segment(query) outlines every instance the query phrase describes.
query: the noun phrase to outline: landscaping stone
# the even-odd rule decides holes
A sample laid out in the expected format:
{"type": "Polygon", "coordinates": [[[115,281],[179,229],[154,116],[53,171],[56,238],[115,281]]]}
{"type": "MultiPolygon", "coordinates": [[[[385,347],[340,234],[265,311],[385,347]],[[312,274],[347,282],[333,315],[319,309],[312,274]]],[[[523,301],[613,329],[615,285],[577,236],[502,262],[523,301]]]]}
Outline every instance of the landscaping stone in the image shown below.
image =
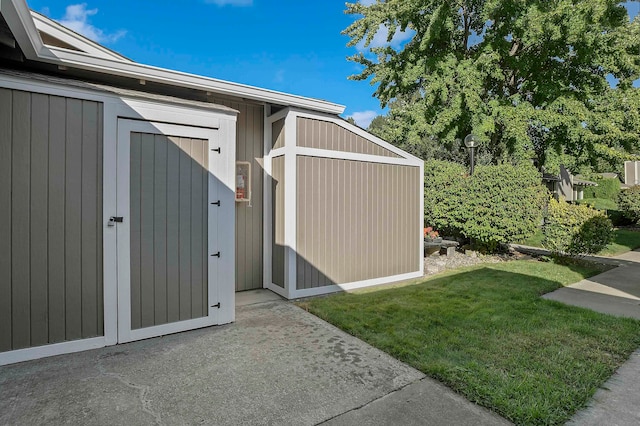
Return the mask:
{"type": "Polygon", "coordinates": [[[431,275],[441,272],[445,270],[454,269],[465,266],[471,266],[482,263],[497,263],[509,260],[515,259],[516,255],[512,254],[490,255],[484,255],[474,252],[475,256],[471,256],[454,250],[450,255],[442,255],[436,254],[425,257],[424,264],[424,271],[425,275],[431,275]]]}

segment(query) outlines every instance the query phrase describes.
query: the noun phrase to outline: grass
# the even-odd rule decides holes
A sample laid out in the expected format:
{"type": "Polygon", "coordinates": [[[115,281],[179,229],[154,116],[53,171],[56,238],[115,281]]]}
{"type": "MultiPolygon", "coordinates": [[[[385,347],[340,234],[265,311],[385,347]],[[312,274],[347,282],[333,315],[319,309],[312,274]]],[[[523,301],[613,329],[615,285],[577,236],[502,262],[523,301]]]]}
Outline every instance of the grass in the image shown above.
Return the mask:
{"type": "Polygon", "coordinates": [[[635,249],[640,248],[640,232],[626,229],[616,229],[614,232],[614,240],[598,254],[606,256],[614,256],[635,249]]]}
{"type": "Polygon", "coordinates": [[[604,198],[586,198],[579,201],[579,204],[587,204],[598,210],[617,210],[618,208],[616,201],[604,198]]]}
{"type": "MultiPolygon", "coordinates": [[[[613,256],[624,253],[628,251],[640,248],[640,231],[636,231],[627,229],[618,228],[614,230],[614,237],[613,241],[597,254],[605,256],[613,256]]],[[[522,244],[534,247],[543,247],[542,242],[543,238],[542,231],[539,229],[533,236],[521,242],[522,244]]]]}
{"type": "Polygon", "coordinates": [[[365,290],[309,300],[301,303],[302,307],[344,330],[444,383],[470,400],[491,409],[517,424],[562,424],[588,401],[595,391],[630,355],[640,344],[640,321],[613,317],[541,299],[540,295],[600,272],[597,266],[569,265],[528,261],[515,261],[506,263],[475,266],[437,275],[417,284],[365,290]]]}

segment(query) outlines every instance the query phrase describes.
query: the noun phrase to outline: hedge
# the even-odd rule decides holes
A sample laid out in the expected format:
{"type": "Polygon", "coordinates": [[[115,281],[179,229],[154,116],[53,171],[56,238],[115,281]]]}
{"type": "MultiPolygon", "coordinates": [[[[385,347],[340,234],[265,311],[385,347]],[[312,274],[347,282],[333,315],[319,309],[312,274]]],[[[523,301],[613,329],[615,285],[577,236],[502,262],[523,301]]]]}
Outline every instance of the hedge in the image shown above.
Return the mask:
{"type": "Polygon", "coordinates": [[[640,186],[635,186],[620,192],[618,199],[618,207],[624,217],[634,223],[640,224],[640,186]]]}
{"type": "Polygon", "coordinates": [[[585,205],[570,204],[564,201],[558,201],[551,199],[548,205],[547,213],[543,227],[543,246],[556,254],[566,255],[593,254],[597,253],[607,246],[613,239],[613,227],[610,219],[602,212],[585,205]]]}
{"type": "Polygon", "coordinates": [[[584,198],[590,198],[607,199],[615,201],[617,198],[621,187],[619,178],[604,178],[598,177],[593,180],[599,185],[594,187],[592,186],[584,188],[584,198]]]}
{"type": "Polygon", "coordinates": [[[538,171],[529,164],[515,166],[506,164],[502,165],[478,166],[473,176],[468,176],[464,167],[459,164],[435,160],[425,162],[425,221],[427,226],[433,226],[444,234],[470,238],[480,250],[495,251],[499,245],[525,239],[533,235],[536,231],[542,217],[543,207],[548,195],[546,188],[542,185],[538,171]]]}

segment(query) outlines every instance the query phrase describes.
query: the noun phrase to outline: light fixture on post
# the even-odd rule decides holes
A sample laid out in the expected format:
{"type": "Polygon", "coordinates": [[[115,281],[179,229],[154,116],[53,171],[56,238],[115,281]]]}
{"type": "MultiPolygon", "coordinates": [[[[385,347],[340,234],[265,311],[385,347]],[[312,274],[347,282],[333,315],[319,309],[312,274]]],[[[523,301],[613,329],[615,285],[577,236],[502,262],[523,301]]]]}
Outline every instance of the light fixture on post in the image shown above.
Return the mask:
{"type": "Polygon", "coordinates": [[[464,141],[465,147],[469,150],[470,160],[470,175],[473,175],[474,171],[475,153],[475,149],[479,146],[479,142],[473,134],[470,134],[465,137],[464,141]]]}

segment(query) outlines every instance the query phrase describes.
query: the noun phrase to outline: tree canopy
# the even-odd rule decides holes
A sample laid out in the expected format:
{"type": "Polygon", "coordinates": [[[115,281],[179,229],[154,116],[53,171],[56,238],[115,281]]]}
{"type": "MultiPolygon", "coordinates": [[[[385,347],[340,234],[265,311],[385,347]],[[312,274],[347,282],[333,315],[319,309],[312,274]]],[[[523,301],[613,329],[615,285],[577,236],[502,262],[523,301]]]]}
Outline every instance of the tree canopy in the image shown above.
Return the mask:
{"type": "Polygon", "coordinates": [[[453,147],[470,132],[482,139],[484,149],[492,162],[517,161],[534,158],[552,168],[561,162],[577,165],[595,166],[599,161],[616,164],[640,148],[640,95],[632,83],[640,77],[640,21],[631,22],[622,1],[606,0],[378,0],[364,3],[347,3],[346,13],[359,16],[344,32],[351,38],[349,45],[362,47],[362,51],[349,59],[364,66],[361,73],[350,78],[357,80],[369,80],[376,87],[374,95],[391,111],[385,122],[379,122],[375,131],[385,138],[421,155],[445,146],[453,147]],[[404,45],[393,47],[391,41],[399,31],[413,35],[404,45]],[[381,29],[388,30],[387,45],[372,47],[372,42],[381,29]],[[614,89],[607,79],[618,81],[614,89]]]}

